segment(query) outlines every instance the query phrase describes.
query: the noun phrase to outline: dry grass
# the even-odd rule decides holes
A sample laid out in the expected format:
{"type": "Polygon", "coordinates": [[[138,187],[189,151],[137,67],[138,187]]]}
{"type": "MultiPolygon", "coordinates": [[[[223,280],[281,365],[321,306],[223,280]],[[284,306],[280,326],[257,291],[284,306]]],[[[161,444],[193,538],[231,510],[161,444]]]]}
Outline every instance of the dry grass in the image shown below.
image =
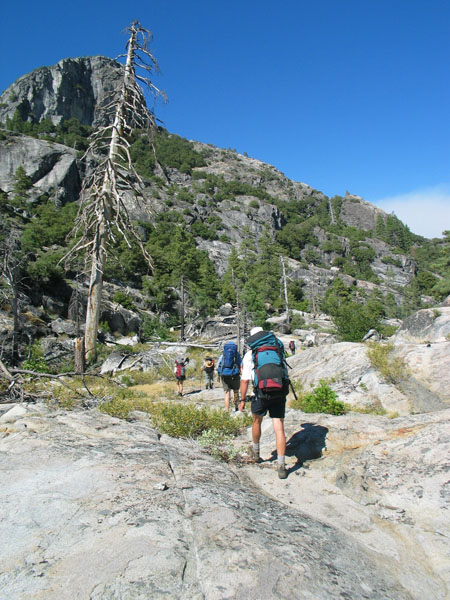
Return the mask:
{"type": "Polygon", "coordinates": [[[176,383],[172,383],[161,381],[157,381],[152,383],[135,385],[130,387],[129,389],[136,392],[144,394],[150,398],[154,399],[169,398],[174,397],[177,392],[176,383]]]}

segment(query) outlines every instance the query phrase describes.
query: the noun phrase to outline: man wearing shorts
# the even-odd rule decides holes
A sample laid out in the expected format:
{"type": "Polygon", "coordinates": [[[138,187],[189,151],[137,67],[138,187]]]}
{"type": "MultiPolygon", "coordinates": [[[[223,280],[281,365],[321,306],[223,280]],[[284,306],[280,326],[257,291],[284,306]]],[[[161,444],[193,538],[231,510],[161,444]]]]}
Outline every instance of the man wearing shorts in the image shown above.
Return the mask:
{"type": "MultiPolygon", "coordinates": [[[[287,473],[285,464],[286,440],[284,429],[284,423],[286,400],[286,396],[282,395],[274,400],[267,404],[257,396],[256,389],[255,394],[252,399],[251,404],[251,409],[253,421],[252,428],[252,445],[250,449],[250,456],[254,462],[261,462],[260,449],[261,427],[263,417],[268,413],[271,418],[276,440],[276,445],[278,466],[277,469],[279,478],[283,479],[287,478],[287,473]]],[[[254,366],[252,350],[249,350],[244,356],[241,376],[240,391],[241,397],[240,406],[240,410],[244,412],[245,402],[245,398],[247,394],[249,382],[254,380],[254,366]]],[[[264,330],[260,327],[254,327],[250,332],[250,337],[264,330]]]]}
{"type": "Polygon", "coordinates": [[[217,368],[218,375],[221,379],[224,392],[224,398],[225,410],[229,413],[230,407],[231,396],[233,393],[235,411],[239,411],[240,369],[241,371],[242,360],[235,343],[233,342],[226,345],[235,346],[234,353],[233,364],[227,368],[224,354],[222,354],[219,360],[217,368]]]}

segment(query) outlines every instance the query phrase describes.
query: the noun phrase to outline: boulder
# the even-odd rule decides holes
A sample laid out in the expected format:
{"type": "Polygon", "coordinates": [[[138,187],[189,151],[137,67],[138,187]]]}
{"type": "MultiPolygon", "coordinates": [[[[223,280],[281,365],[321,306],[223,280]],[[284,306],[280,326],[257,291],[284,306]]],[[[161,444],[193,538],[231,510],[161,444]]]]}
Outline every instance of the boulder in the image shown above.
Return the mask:
{"type": "Polygon", "coordinates": [[[230,303],[226,303],[219,308],[219,314],[222,316],[229,316],[232,314],[233,310],[233,308],[231,304],[230,303]]]}
{"type": "Polygon", "coordinates": [[[138,344],[139,343],[139,339],[137,335],[133,336],[131,336],[119,338],[115,341],[116,344],[120,346],[120,345],[125,346],[134,346],[138,344]]]}
{"type": "Polygon", "coordinates": [[[74,201],[78,198],[81,187],[80,179],[76,162],[76,151],[65,146],[23,135],[9,133],[4,139],[0,140],[0,188],[7,192],[12,192],[14,185],[14,177],[18,167],[23,167],[27,176],[31,178],[33,185],[27,193],[31,202],[37,200],[42,194],[46,193],[57,202],[64,203],[68,201],[74,201]]]}
{"type": "Polygon", "coordinates": [[[53,321],[52,320],[50,327],[53,332],[59,335],[67,335],[73,337],[78,337],[83,330],[85,326],[80,325],[73,321],[72,321],[59,318],[53,321]]]}
{"type": "Polygon", "coordinates": [[[135,312],[125,308],[120,305],[114,304],[106,300],[103,304],[101,309],[100,322],[106,322],[112,332],[120,333],[122,335],[126,335],[131,333],[135,334],[139,331],[142,323],[140,316],[135,312]]]}
{"type": "Polygon", "coordinates": [[[374,406],[381,406],[389,413],[409,414],[413,408],[413,398],[394,385],[384,381],[382,377],[371,364],[367,355],[367,346],[361,343],[341,342],[340,343],[308,348],[287,359],[290,366],[289,374],[292,381],[299,380],[306,391],[318,385],[321,380],[329,381],[332,389],[336,391],[340,400],[351,406],[368,409],[374,406]]]}
{"type": "Polygon", "coordinates": [[[423,309],[416,312],[405,319],[393,339],[395,344],[408,343],[442,343],[450,340],[450,307],[444,306],[435,308],[423,309]]]}
{"type": "Polygon", "coordinates": [[[160,367],[164,364],[164,360],[159,352],[152,350],[130,355],[126,352],[122,352],[118,351],[111,354],[102,365],[101,370],[101,374],[113,373],[118,371],[131,370],[148,371],[160,367]]]}
{"type": "Polygon", "coordinates": [[[375,341],[376,342],[380,341],[381,337],[379,333],[374,329],[370,329],[364,336],[362,340],[362,342],[371,341],[375,341]]]}

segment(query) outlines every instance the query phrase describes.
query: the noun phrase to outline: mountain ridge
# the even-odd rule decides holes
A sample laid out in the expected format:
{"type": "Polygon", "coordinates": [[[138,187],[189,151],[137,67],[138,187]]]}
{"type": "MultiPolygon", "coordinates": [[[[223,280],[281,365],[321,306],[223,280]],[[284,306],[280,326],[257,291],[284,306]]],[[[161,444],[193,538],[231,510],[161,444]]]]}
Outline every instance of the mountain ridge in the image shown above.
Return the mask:
{"type": "MultiPolygon", "coordinates": [[[[197,141],[189,141],[160,128],[155,139],[156,155],[144,132],[134,132],[130,150],[136,168],[143,180],[142,194],[151,214],[138,208],[130,196],[129,206],[135,217],[143,223],[142,234],[149,239],[148,227],[175,232],[181,227],[191,234],[197,251],[205,253],[216,273],[215,289],[222,284],[221,301],[236,301],[231,285],[226,292],[222,287],[231,276],[229,260],[237,262],[234,269],[245,288],[243,271],[265,268],[271,273],[263,289],[258,291],[262,301],[279,309],[283,303],[274,290],[280,275],[279,256],[285,255],[288,279],[292,282],[292,306],[302,310],[327,301],[327,297],[341,283],[363,304],[375,294],[389,307],[388,317],[404,317],[407,291],[413,300],[407,300],[413,309],[432,303],[431,289],[443,276],[419,265],[426,253],[421,246],[432,243],[414,234],[394,216],[352,194],[330,198],[305,183],[292,181],[276,168],[260,160],[197,141]]],[[[86,167],[81,157],[92,127],[104,122],[103,105],[109,100],[120,79],[122,65],[113,59],[97,56],[62,60],[52,67],[42,67],[12,83],[0,97],[0,121],[5,122],[0,142],[0,188],[3,193],[3,206],[14,203],[18,169],[23,169],[28,185],[22,195],[26,206],[32,207],[27,223],[36,221],[41,204],[51,202],[61,206],[77,202],[86,167]]],[[[135,256],[127,275],[116,268],[106,277],[129,287],[142,287],[146,269],[135,256]]],[[[211,288],[205,310],[214,310],[214,292],[211,288]]],[[[42,247],[53,245],[51,239],[36,249],[37,262],[42,258],[42,247]]],[[[169,286],[175,287],[175,274],[167,279],[169,286]]],[[[198,271],[194,279],[197,283],[202,277],[198,271]]],[[[153,245],[153,253],[161,251],[153,245]]],[[[161,274],[170,268],[164,265],[161,274]]],[[[204,261],[198,254],[195,260],[204,261]]]]}

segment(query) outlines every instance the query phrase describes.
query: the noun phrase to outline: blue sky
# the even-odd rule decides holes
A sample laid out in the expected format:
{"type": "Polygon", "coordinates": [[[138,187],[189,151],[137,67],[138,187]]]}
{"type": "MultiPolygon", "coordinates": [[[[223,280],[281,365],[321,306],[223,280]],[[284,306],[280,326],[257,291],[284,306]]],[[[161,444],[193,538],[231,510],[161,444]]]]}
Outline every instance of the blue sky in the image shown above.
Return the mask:
{"type": "Polygon", "coordinates": [[[428,237],[440,236],[444,229],[450,229],[450,42],[450,0],[282,0],[276,3],[268,0],[157,0],[134,2],[82,0],[66,5],[50,0],[40,3],[24,0],[4,5],[2,12],[0,91],[33,68],[53,64],[66,57],[102,54],[113,58],[122,52],[126,39],[123,29],[135,18],[154,33],[152,49],[162,68],[154,83],[168,94],[168,104],[157,103],[155,113],[173,133],[243,153],[272,164],[296,181],[302,181],[330,195],[344,195],[347,190],[399,216],[414,232],[428,237]]]}

